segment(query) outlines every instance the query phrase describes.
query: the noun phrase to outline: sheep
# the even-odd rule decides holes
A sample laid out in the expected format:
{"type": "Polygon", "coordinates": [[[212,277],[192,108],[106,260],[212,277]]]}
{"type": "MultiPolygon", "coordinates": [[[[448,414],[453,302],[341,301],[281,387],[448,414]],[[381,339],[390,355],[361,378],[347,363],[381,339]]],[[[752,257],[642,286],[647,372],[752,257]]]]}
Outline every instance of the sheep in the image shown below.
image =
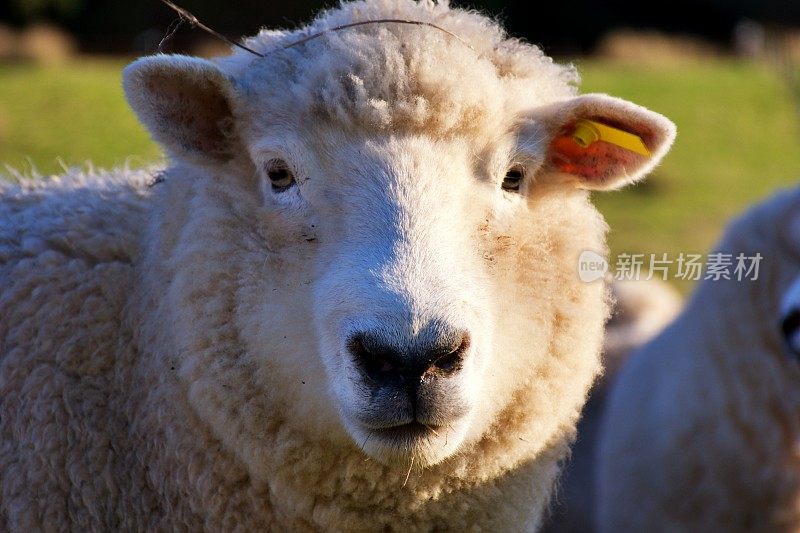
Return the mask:
{"type": "Polygon", "coordinates": [[[607,95],[578,95],[575,69],[555,64],[537,48],[506,37],[499,25],[481,15],[429,2],[374,0],[339,5],[297,31],[262,31],[229,56],[213,61],[174,55],[143,57],[125,68],[123,86],[131,107],[169,157],[168,167],[148,176],[125,172],[6,187],[2,202],[2,359],[0,437],[0,530],[160,530],[536,530],[590,384],[597,373],[607,301],[603,282],[582,283],[575,271],[582,249],[605,253],[606,223],[589,201],[590,191],[617,188],[642,178],[664,155],[674,139],[675,126],[661,115],[607,95]],[[350,23],[394,19],[342,28],[350,23]]]}
{"type": "Polygon", "coordinates": [[[683,301],[677,290],[667,283],[656,278],[651,279],[615,280],[610,285],[611,294],[614,303],[612,316],[606,326],[603,354],[604,371],[601,384],[605,389],[633,351],[653,338],[675,319],[682,309],[683,301]]]}
{"type": "Polygon", "coordinates": [[[656,278],[631,280],[625,279],[609,281],[612,300],[612,316],[606,324],[602,356],[603,372],[594,382],[577,427],[577,437],[571,449],[567,463],[559,480],[555,498],[556,503],[544,530],[549,533],[591,531],[594,518],[594,483],[596,463],[595,458],[600,426],[611,385],[632,352],[650,340],[668,325],[679,313],[683,303],[680,294],[666,282],[656,278]]]}
{"type": "Polygon", "coordinates": [[[800,289],[800,187],[778,193],[732,223],[718,247],[719,253],[730,254],[734,266],[740,253],[745,260],[744,277],[732,268],[728,278],[706,275],[680,317],[658,337],[633,356],[614,386],[601,433],[598,467],[597,525],[601,531],[792,531],[800,529],[800,461],[798,445],[800,434],[800,399],[797,332],[800,289]],[[757,263],[759,272],[749,269],[757,263]]]}

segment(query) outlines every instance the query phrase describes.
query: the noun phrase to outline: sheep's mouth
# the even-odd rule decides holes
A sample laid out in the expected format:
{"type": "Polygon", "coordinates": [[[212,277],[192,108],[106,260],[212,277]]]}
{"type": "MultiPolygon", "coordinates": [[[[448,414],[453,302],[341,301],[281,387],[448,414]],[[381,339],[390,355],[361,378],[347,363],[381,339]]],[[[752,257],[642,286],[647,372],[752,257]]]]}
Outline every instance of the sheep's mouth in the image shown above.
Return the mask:
{"type": "Polygon", "coordinates": [[[372,436],[383,439],[393,441],[400,442],[404,441],[410,443],[426,439],[432,436],[437,436],[444,432],[445,428],[441,426],[429,425],[416,421],[390,427],[372,428],[369,431],[372,436]]]}
{"type": "Polygon", "coordinates": [[[464,423],[455,422],[438,425],[427,424],[416,420],[377,427],[360,424],[355,432],[356,442],[362,452],[387,465],[402,465],[407,468],[409,458],[414,458],[418,465],[433,465],[451,455],[464,438],[464,423]]]}

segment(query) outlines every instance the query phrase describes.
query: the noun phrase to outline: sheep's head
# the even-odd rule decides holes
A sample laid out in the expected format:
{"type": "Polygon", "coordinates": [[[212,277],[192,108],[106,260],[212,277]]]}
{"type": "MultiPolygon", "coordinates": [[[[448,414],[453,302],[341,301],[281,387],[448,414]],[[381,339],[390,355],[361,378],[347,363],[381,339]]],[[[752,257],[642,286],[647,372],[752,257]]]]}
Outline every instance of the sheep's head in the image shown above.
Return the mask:
{"type": "Polygon", "coordinates": [[[210,185],[196,194],[223,187],[235,198],[236,224],[265,245],[239,275],[250,288],[236,307],[251,360],[273,366],[264,387],[306,413],[307,425],[335,435],[332,419],[368,454],[388,463],[415,456],[421,464],[435,464],[486,435],[511,403],[529,395],[535,404],[525,408],[536,440],[529,445],[540,448],[566,420],[574,418],[595,372],[605,310],[602,287],[580,283],[574,267],[583,248],[603,249],[605,224],[588,202],[586,190],[612,189],[641,178],[667,152],[675,127],[662,116],[608,95],[575,95],[573,69],[555,65],[536,48],[506,39],[494,23],[477,15],[428,4],[375,2],[347,5],[320,18],[307,33],[353,20],[391,17],[431,21],[462,37],[463,41],[434,28],[384,23],[327,34],[298,46],[280,49],[306,33],[263,33],[247,43],[267,55],[262,59],[241,53],[215,62],[175,55],[143,58],[126,69],[125,87],[133,108],[174,160],[210,185]],[[595,121],[638,136],[651,154],[646,155],[603,141],[580,147],[573,134],[582,120],[595,121]],[[314,382],[320,366],[318,388],[298,385],[314,382]],[[288,330],[294,343],[282,342],[288,330]]]}

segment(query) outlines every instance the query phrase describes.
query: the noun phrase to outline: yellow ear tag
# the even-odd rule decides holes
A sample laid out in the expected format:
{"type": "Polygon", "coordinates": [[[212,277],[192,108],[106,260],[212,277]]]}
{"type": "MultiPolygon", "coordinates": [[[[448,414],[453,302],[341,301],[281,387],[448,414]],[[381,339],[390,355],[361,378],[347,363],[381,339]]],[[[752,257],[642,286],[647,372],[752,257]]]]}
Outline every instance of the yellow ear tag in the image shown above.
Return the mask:
{"type": "Polygon", "coordinates": [[[576,123],[576,129],[572,136],[575,143],[584,148],[589,146],[596,141],[601,140],[648,157],[652,155],[640,137],[634,134],[597,122],[589,120],[581,120],[576,123]]]}

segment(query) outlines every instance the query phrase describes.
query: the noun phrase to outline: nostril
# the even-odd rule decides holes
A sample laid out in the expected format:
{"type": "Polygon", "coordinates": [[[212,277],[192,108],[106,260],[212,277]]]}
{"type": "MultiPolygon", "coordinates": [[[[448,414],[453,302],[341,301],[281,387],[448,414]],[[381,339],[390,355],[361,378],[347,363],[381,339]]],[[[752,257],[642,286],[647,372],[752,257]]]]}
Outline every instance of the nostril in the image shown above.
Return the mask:
{"type": "Polygon", "coordinates": [[[378,364],[380,365],[379,372],[392,372],[398,369],[396,365],[389,361],[380,357],[376,358],[376,367],[378,364]]]}
{"type": "Polygon", "coordinates": [[[434,361],[433,367],[445,373],[451,373],[457,370],[460,364],[463,360],[462,354],[458,352],[452,352],[441,357],[434,361]]]}
{"type": "Polygon", "coordinates": [[[362,335],[354,335],[347,344],[349,350],[355,361],[368,376],[377,381],[386,381],[391,377],[398,374],[401,368],[397,352],[388,347],[383,346],[364,338],[362,335]]]}
{"type": "Polygon", "coordinates": [[[434,339],[412,342],[404,348],[399,348],[387,342],[384,337],[368,332],[355,334],[347,341],[347,349],[358,368],[375,383],[393,385],[416,383],[424,376],[449,376],[461,371],[472,340],[466,330],[448,335],[436,335],[434,339]]]}
{"type": "Polygon", "coordinates": [[[468,332],[463,332],[461,336],[457,339],[458,344],[453,343],[456,347],[450,347],[448,352],[441,355],[434,359],[428,370],[440,373],[447,375],[452,374],[460,370],[471,343],[468,332]]]}

